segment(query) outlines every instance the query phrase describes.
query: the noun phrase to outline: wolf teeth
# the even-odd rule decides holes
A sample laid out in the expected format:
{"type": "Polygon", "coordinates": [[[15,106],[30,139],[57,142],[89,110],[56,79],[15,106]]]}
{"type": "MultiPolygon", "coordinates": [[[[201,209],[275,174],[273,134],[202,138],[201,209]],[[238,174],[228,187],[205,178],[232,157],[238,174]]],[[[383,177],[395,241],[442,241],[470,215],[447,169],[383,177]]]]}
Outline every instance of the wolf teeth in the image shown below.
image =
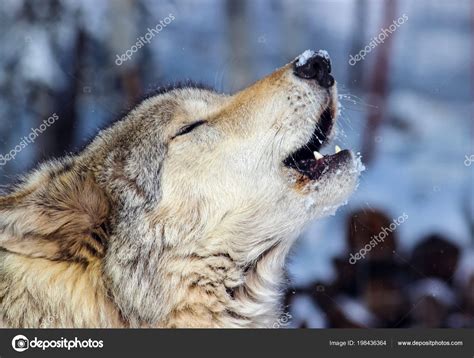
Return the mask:
{"type": "Polygon", "coordinates": [[[336,154],[340,152],[341,150],[341,148],[337,145],[335,145],[335,152],[336,154]]]}
{"type": "Polygon", "coordinates": [[[324,156],[317,151],[314,151],[313,153],[316,160],[322,159],[323,157],[324,156]]]}

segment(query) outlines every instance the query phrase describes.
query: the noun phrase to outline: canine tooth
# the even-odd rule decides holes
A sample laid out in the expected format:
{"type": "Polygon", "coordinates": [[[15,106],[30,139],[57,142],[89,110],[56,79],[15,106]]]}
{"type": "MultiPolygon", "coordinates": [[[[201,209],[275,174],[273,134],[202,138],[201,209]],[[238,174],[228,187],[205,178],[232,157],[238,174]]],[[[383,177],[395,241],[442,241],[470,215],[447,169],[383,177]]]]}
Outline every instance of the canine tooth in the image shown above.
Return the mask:
{"type": "Polygon", "coordinates": [[[322,156],[318,151],[314,151],[313,153],[315,158],[318,160],[323,158],[323,154],[322,156]]]}
{"type": "Polygon", "coordinates": [[[341,148],[337,145],[335,145],[335,152],[336,154],[340,152],[341,150],[341,148]]]}

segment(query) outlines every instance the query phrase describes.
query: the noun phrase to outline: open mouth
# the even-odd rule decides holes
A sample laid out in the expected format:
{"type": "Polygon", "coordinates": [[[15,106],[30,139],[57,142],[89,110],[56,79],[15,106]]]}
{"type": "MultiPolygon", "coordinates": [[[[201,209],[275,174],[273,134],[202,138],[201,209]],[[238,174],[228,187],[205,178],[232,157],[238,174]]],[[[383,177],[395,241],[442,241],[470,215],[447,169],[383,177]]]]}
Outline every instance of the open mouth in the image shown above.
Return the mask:
{"type": "Polygon", "coordinates": [[[319,151],[323,146],[327,144],[334,122],[334,110],[329,105],[322,113],[309,141],[287,157],[283,162],[285,166],[295,170],[302,175],[312,180],[317,180],[323,174],[332,168],[336,168],[340,163],[344,162],[352,156],[349,150],[341,150],[337,145],[335,148],[335,153],[331,155],[322,155],[319,151]]]}

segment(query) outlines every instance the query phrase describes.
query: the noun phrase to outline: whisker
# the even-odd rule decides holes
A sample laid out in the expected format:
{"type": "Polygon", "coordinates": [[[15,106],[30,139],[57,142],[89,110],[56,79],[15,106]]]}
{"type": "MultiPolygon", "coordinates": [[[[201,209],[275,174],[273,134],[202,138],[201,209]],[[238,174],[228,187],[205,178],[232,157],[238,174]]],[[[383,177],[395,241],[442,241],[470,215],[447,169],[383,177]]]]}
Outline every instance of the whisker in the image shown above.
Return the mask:
{"type": "Polygon", "coordinates": [[[357,105],[366,106],[364,107],[378,108],[378,106],[371,104],[370,104],[366,102],[361,98],[355,95],[349,93],[347,94],[340,94],[342,93],[338,94],[338,99],[341,101],[346,101],[353,104],[357,105]]]}

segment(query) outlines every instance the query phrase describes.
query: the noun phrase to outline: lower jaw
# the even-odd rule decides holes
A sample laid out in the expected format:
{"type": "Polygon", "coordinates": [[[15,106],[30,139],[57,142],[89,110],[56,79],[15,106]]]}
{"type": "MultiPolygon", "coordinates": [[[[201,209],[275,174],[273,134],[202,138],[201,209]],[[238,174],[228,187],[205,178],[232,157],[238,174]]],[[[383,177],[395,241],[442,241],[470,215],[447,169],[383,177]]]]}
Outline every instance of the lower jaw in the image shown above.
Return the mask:
{"type": "Polygon", "coordinates": [[[323,174],[329,170],[334,170],[343,163],[346,162],[352,158],[352,153],[348,150],[341,150],[334,154],[322,156],[318,158],[309,159],[305,159],[295,163],[290,168],[296,171],[299,175],[301,177],[299,181],[315,181],[319,179],[323,174]]]}

